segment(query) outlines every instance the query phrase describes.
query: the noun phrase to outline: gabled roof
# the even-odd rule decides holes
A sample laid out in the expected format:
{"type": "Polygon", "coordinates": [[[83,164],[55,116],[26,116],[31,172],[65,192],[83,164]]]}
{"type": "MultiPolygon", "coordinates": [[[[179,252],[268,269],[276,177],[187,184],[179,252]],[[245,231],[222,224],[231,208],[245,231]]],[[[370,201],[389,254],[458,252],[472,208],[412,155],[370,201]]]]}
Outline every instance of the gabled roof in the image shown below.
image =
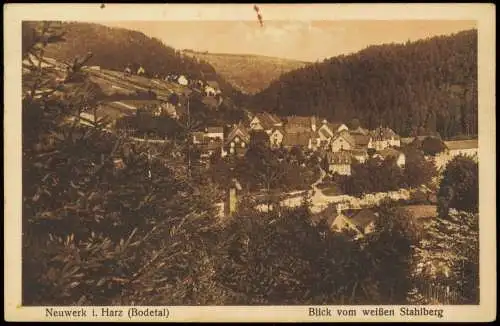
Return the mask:
{"type": "Polygon", "coordinates": [[[268,113],[267,112],[265,113],[271,121],[275,124],[282,124],[282,121],[281,120],[277,115],[268,113]]]}
{"type": "Polygon", "coordinates": [[[376,221],[378,214],[377,212],[371,209],[361,209],[361,210],[351,217],[350,220],[352,223],[363,229],[371,223],[376,221]]]}
{"type": "Polygon", "coordinates": [[[415,137],[402,137],[401,139],[401,143],[406,145],[410,144],[414,141],[415,137]]]}
{"type": "Polygon", "coordinates": [[[352,135],[356,134],[357,135],[367,135],[369,134],[369,130],[365,129],[360,126],[356,129],[351,129],[349,130],[352,135]]]}
{"type": "Polygon", "coordinates": [[[319,128],[321,129],[318,129],[317,133],[324,137],[325,138],[330,138],[331,136],[332,135],[325,130],[325,129],[319,128]]]}
{"type": "Polygon", "coordinates": [[[233,128],[228,135],[226,139],[226,144],[230,143],[236,136],[239,136],[241,139],[247,143],[250,141],[250,135],[249,133],[244,126],[240,123],[233,128]]]}
{"type": "Polygon", "coordinates": [[[350,219],[343,214],[342,213],[338,214],[334,213],[336,214],[329,215],[326,221],[327,226],[332,230],[342,231],[345,228],[356,231],[360,233],[355,224],[352,223],[350,219]]]}
{"type": "Polygon", "coordinates": [[[348,131],[344,131],[344,130],[340,132],[337,132],[334,136],[332,141],[334,141],[340,137],[341,137],[347,141],[352,147],[356,147],[356,143],[354,139],[349,133],[348,131]]]}
{"type": "Polygon", "coordinates": [[[367,147],[370,141],[371,137],[367,135],[359,134],[352,134],[352,132],[350,132],[350,135],[354,141],[356,147],[367,147]]]}
{"type": "Polygon", "coordinates": [[[272,134],[277,131],[279,131],[283,136],[285,133],[285,131],[283,127],[279,126],[276,126],[272,128],[271,134],[272,134]]]}
{"type": "Polygon", "coordinates": [[[469,140],[449,141],[445,141],[444,143],[449,150],[454,150],[473,149],[477,149],[478,147],[478,139],[471,139],[473,140],[469,140]]]}
{"type": "Polygon", "coordinates": [[[264,129],[267,130],[278,124],[281,124],[281,120],[275,115],[267,112],[263,112],[262,113],[258,113],[255,117],[257,118],[264,129]]]}
{"type": "Polygon", "coordinates": [[[351,164],[352,160],[351,152],[347,151],[339,151],[337,152],[327,152],[326,157],[327,162],[330,164],[351,164]]]}

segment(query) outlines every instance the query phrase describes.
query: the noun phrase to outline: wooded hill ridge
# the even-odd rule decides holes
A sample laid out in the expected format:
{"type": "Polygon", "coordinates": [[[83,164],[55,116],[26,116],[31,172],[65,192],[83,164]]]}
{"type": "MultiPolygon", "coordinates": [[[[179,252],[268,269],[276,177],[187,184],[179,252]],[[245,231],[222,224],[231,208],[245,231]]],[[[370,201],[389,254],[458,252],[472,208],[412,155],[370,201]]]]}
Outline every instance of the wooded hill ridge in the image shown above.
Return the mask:
{"type": "MultiPolygon", "coordinates": [[[[141,66],[145,69],[145,77],[152,77],[156,74],[163,76],[170,74],[178,75],[182,74],[191,79],[213,80],[218,82],[223,92],[236,96],[239,92],[234,89],[231,84],[222,78],[210,64],[204,61],[185,56],[179,51],[165,44],[160,39],[148,37],[141,32],[115,27],[110,27],[93,23],[71,22],[62,22],[62,29],[65,33],[63,42],[49,44],[45,50],[45,56],[64,62],[71,62],[76,58],[91,52],[92,56],[87,64],[96,65],[108,70],[123,71],[128,64],[134,72],[141,66]]],[[[30,33],[30,28],[23,28],[23,33],[30,33]]],[[[27,39],[30,35],[23,35],[23,40],[27,39]]],[[[26,27],[34,22],[25,22],[26,27]]]]}
{"type": "Polygon", "coordinates": [[[249,106],[257,111],[264,110],[281,115],[298,115],[307,116],[315,114],[333,121],[347,121],[357,117],[363,125],[371,129],[381,125],[388,126],[402,136],[408,136],[427,131],[437,131],[445,138],[461,135],[476,135],[478,127],[477,80],[477,30],[473,29],[446,36],[441,36],[400,44],[388,44],[369,47],[354,54],[337,56],[284,74],[267,88],[253,97],[249,106]]]}
{"type": "Polygon", "coordinates": [[[242,92],[248,94],[254,94],[264,89],[269,86],[271,82],[279,78],[282,74],[305,66],[310,63],[295,60],[250,54],[237,54],[219,53],[201,52],[190,50],[182,50],[184,54],[210,63],[216,70],[221,75],[236,88],[242,92]]]}

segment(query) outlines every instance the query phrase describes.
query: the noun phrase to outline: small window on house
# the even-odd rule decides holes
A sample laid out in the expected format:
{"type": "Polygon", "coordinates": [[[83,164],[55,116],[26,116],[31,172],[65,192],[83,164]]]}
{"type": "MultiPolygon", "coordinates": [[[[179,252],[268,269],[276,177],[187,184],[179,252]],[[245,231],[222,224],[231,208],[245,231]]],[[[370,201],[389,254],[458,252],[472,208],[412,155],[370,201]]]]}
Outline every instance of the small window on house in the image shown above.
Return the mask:
{"type": "Polygon", "coordinates": [[[230,147],[231,145],[231,150],[234,148],[235,144],[234,142],[231,142],[230,147]]]}
{"type": "Polygon", "coordinates": [[[234,149],[232,146],[230,149],[230,153],[233,154],[234,153],[234,149]]]}
{"type": "Polygon", "coordinates": [[[243,141],[241,144],[242,149],[243,148],[245,148],[245,144],[243,141]]]}
{"type": "Polygon", "coordinates": [[[240,139],[237,137],[233,140],[237,143],[239,143],[240,139]]]}

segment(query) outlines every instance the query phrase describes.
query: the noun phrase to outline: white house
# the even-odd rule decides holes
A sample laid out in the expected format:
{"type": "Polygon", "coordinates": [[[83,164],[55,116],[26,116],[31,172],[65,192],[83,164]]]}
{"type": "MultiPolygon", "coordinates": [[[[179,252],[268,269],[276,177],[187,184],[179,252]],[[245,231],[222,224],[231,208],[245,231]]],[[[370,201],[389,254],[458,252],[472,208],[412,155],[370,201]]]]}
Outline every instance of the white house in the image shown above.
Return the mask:
{"type": "Polygon", "coordinates": [[[145,73],[145,69],[141,66],[140,66],[137,71],[137,75],[144,75],[145,73]]]}
{"type": "Polygon", "coordinates": [[[178,84],[182,85],[183,86],[187,86],[189,83],[188,79],[183,75],[180,75],[177,79],[178,84]]]}
{"type": "Polygon", "coordinates": [[[336,134],[331,141],[330,146],[331,152],[345,151],[349,151],[355,148],[356,145],[354,140],[348,132],[344,130],[342,130],[342,131],[336,134]]]}
{"type": "Polygon", "coordinates": [[[231,131],[228,135],[226,140],[224,144],[224,151],[230,155],[238,155],[240,156],[245,154],[247,149],[250,142],[250,135],[246,129],[242,124],[237,124],[231,131]]]}

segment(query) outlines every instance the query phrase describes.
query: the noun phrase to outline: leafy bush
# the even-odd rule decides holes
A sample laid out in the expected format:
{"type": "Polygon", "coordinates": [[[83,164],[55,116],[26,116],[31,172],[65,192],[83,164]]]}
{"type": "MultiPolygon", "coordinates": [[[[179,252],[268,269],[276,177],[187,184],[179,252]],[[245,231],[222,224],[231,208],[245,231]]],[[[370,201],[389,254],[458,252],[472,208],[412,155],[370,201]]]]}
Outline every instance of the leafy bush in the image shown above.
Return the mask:
{"type": "Polygon", "coordinates": [[[479,196],[478,173],[478,163],[473,159],[464,155],[459,155],[455,157],[446,165],[440,185],[438,195],[439,206],[442,217],[447,215],[449,208],[453,208],[473,213],[478,212],[479,196]]]}

